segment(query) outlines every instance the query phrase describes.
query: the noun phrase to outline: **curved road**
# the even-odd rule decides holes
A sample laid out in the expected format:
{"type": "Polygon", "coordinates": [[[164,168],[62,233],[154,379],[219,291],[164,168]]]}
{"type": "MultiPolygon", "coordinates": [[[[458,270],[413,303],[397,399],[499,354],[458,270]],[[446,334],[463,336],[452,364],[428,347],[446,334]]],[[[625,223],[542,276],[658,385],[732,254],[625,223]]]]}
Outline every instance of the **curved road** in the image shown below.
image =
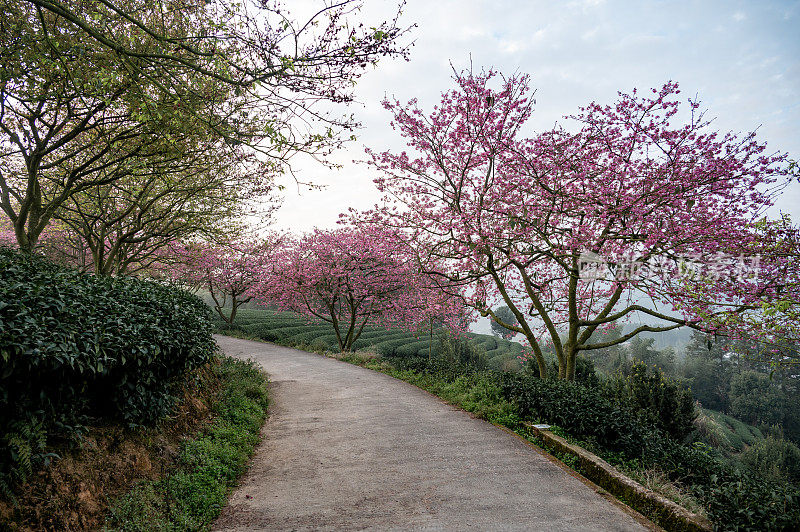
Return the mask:
{"type": "Polygon", "coordinates": [[[214,530],[469,530],[646,530],[654,527],[560,468],[527,443],[501,429],[446,404],[426,392],[392,377],[322,356],[269,344],[216,336],[217,341],[226,354],[256,361],[271,375],[270,416],[264,428],[264,438],[238,488],[214,526],[214,530]]]}

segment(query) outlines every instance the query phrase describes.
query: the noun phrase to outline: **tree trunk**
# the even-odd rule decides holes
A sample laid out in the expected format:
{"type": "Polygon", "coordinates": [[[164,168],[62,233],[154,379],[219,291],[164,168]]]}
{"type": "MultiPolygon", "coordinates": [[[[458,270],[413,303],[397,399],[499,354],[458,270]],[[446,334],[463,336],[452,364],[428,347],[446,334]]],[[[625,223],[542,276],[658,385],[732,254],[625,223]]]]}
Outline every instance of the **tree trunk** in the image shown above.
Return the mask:
{"type": "Polygon", "coordinates": [[[229,324],[233,324],[238,308],[237,301],[235,297],[232,300],[232,306],[230,314],[229,324]]]}
{"type": "Polygon", "coordinates": [[[563,362],[560,361],[559,366],[559,378],[565,380],[572,381],[575,379],[576,363],[577,351],[574,344],[570,342],[564,345],[563,356],[563,362]]]}
{"type": "Polygon", "coordinates": [[[433,323],[433,319],[431,316],[430,320],[429,339],[429,350],[428,363],[430,364],[432,360],[432,343],[433,323]]]}
{"type": "Polygon", "coordinates": [[[37,238],[32,238],[33,235],[29,235],[25,229],[25,225],[19,226],[15,223],[14,226],[15,234],[20,251],[28,254],[32,253],[37,243],[37,238]]]}
{"type": "Polygon", "coordinates": [[[567,363],[565,375],[566,375],[565,379],[569,381],[575,381],[576,361],[576,357],[577,353],[573,351],[567,355],[566,360],[567,363]]]}

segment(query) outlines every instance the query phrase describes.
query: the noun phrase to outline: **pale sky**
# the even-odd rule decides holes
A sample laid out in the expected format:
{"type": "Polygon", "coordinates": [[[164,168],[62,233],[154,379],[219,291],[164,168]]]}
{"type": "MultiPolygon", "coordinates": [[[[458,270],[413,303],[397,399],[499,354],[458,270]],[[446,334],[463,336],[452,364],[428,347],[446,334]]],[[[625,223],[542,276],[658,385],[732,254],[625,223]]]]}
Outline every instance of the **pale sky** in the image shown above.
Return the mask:
{"type": "MultiPolygon", "coordinates": [[[[358,140],[334,157],[344,168],[332,171],[306,160],[295,165],[304,179],[327,188],[299,193],[288,179],[283,205],[276,215],[274,227],[298,232],[334,226],[339,214],[349,207],[369,208],[380,198],[372,182],[375,171],[351,161],[364,158],[364,145],[377,150],[402,150],[406,146],[388,124],[392,116],[379,105],[385,94],[403,101],[416,97],[426,112],[439,102],[441,93],[454,87],[450,63],[460,70],[472,64],[475,71],[491,67],[507,74],[517,72],[530,74],[537,101],[530,132],[543,131],[589,102],[613,103],[616,93],[661,86],[670,79],[679,82],[683,97],[698,96],[719,131],[743,132],[758,129],[758,139],[767,142],[769,152],[788,152],[791,158],[800,160],[800,2],[736,1],[614,1],[592,0],[561,2],[409,0],[400,22],[404,26],[416,24],[409,37],[415,41],[409,62],[387,59],[361,77],[355,91],[359,102],[349,108],[363,124],[358,140]]],[[[359,17],[370,26],[392,15],[393,2],[369,0],[359,17]]],[[[800,221],[800,184],[796,183],[779,199],[778,208],[791,214],[796,223],[800,221]]]]}

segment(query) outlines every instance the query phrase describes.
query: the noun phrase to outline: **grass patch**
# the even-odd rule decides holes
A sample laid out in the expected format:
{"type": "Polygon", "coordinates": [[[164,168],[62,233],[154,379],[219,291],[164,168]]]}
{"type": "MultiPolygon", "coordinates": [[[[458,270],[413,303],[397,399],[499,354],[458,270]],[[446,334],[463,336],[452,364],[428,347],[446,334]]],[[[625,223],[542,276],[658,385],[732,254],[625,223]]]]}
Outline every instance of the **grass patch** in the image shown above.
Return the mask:
{"type": "Polygon", "coordinates": [[[616,466],[622,473],[649,489],[664,496],[690,511],[704,517],[708,518],[707,512],[697,499],[690,494],[685,487],[670,480],[667,474],[656,468],[640,469],[622,466],[616,466]]]}
{"type": "Polygon", "coordinates": [[[698,416],[694,423],[701,440],[727,454],[743,452],[746,448],[766,438],[758,428],[747,424],[737,419],[717,411],[701,408],[698,416]]]}
{"type": "Polygon", "coordinates": [[[256,368],[254,364],[224,357],[218,369],[223,384],[213,409],[216,418],[202,435],[183,444],[180,450],[177,468],[160,479],[141,482],[131,491],[114,502],[105,526],[105,530],[146,531],[205,530],[219,514],[226,501],[229,492],[245,469],[259,438],[260,428],[266,418],[267,406],[266,376],[256,368]]]}

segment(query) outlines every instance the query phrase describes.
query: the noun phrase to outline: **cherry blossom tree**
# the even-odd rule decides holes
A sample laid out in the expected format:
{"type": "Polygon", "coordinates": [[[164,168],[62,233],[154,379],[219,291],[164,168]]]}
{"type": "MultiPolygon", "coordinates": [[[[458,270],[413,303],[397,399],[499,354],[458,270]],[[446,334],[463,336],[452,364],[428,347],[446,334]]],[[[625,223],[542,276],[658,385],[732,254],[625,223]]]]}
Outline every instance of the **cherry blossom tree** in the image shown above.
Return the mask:
{"type": "Polygon", "coordinates": [[[283,244],[285,236],[274,232],[258,236],[238,237],[231,236],[218,242],[196,242],[175,246],[174,252],[176,263],[167,269],[167,275],[178,282],[195,289],[204,289],[208,291],[214,303],[214,309],[225,322],[232,324],[240,307],[254,298],[256,288],[276,258],[277,251],[283,244]]]}
{"type": "Polygon", "coordinates": [[[374,227],[348,227],[327,231],[317,230],[287,245],[273,263],[275,268],[265,279],[259,291],[261,297],[286,309],[328,322],[332,325],[342,352],[350,351],[367,324],[409,327],[426,323],[430,316],[446,325],[455,326],[463,315],[450,299],[443,297],[432,278],[422,275],[412,254],[393,233],[374,227]]]}
{"type": "Polygon", "coordinates": [[[741,318],[750,329],[756,331],[752,344],[758,346],[758,358],[769,360],[772,365],[793,365],[800,364],[800,289],[800,276],[796,275],[800,258],[800,228],[792,224],[789,214],[783,214],[777,219],[762,219],[754,225],[765,247],[762,252],[778,263],[778,276],[782,276],[781,282],[775,283],[774,291],[769,298],[762,298],[760,311],[748,313],[741,318]]]}
{"type": "Polygon", "coordinates": [[[383,101],[393,116],[392,125],[406,140],[413,153],[369,152],[371,164],[382,172],[375,182],[386,195],[386,205],[364,214],[353,213],[353,218],[397,230],[415,250],[424,271],[462,289],[464,303],[510,330],[524,335],[543,378],[547,371],[541,346],[550,341],[558,361],[560,378],[574,379],[577,354],[626,342],[640,333],[666,331],[685,326],[716,334],[759,334],[752,318],[783,289],[783,295],[797,302],[797,261],[771,252],[775,245],[756,225],[786,180],[788,163],[783,154],[769,154],[753,133],[744,136],[713,131],[696,101],[681,104],[678,85],[671,82],[646,94],[621,94],[614,105],[590,104],[569,118],[570,130],[560,126],[525,139],[521,133],[534,108],[527,75],[503,76],[492,72],[456,74],[457,89],[447,92],[427,116],[415,102],[383,101]],[[604,330],[631,318],[648,323],[616,338],[604,338],[604,330]],[[499,304],[507,306],[519,323],[506,322],[492,310],[499,304]]]}

